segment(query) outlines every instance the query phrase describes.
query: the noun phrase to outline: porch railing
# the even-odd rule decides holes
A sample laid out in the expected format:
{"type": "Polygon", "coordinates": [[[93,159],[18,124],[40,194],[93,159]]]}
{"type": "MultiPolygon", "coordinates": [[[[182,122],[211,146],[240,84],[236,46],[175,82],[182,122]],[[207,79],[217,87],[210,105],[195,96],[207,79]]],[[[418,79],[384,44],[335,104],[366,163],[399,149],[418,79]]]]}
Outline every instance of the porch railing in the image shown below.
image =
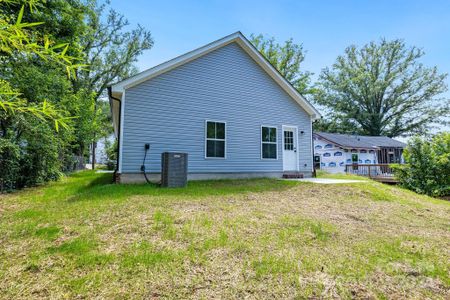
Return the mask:
{"type": "Polygon", "coordinates": [[[348,164],[344,167],[347,174],[351,174],[363,176],[371,178],[377,180],[381,180],[385,179],[391,181],[395,181],[394,172],[392,168],[391,168],[389,164],[348,164]]]}

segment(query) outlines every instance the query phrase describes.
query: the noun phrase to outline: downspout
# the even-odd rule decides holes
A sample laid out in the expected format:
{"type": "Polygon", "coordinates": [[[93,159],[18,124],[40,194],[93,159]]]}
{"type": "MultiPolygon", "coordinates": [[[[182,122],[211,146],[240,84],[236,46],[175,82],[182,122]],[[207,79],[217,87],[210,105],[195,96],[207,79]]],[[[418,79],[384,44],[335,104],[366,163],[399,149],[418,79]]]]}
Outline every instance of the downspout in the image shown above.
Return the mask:
{"type": "MultiPolygon", "coordinates": [[[[118,147],[117,152],[117,156],[116,167],[114,171],[114,180],[116,177],[116,175],[118,171],[119,165],[120,147],[119,148],[121,135],[120,129],[121,127],[121,108],[122,104],[121,100],[112,96],[112,92],[111,87],[108,87],[108,94],[110,99],[115,100],[119,102],[119,106],[118,125],[118,132],[117,143],[118,147]]],[[[113,116],[113,111],[112,104],[111,107],[111,113],[113,116]]]]}
{"type": "Polygon", "coordinates": [[[315,165],[314,150],[314,132],[313,127],[314,123],[318,120],[311,120],[311,143],[312,161],[312,167],[313,171],[312,173],[312,177],[317,177],[315,165]]]}

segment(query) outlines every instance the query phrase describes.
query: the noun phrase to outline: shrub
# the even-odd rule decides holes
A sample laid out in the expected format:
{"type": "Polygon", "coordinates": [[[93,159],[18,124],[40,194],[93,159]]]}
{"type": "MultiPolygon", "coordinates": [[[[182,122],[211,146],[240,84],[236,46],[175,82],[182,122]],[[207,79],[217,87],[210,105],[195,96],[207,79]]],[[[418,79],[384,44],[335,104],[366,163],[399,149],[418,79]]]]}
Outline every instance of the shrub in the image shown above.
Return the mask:
{"type": "Polygon", "coordinates": [[[62,151],[61,146],[62,141],[56,136],[52,128],[46,124],[41,124],[37,123],[33,128],[24,133],[21,146],[20,167],[20,175],[18,179],[18,188],[40,184],[53,180],[57,180],[62,174],[61,170],[65,161],[61,155],[62,151]]]}
{"type": "Polygon", "coordinates": [[[18,145],[13,143],[9,139],[5,138],[0,138],[0,192],[5,191],[9,191],[15,189],[16,185],[16,179],[19,173],[19,161],[20,151],[18,145]]]}
{"type": "Polygon", "coordinates": [[[450,196],[450,132],[435,135],[432,139],[427,139],[416,137],[411,140],[404,152],[405,165],[393,165],[396,176],[403,186],[416,192],[433,196],[450,196]]]}
{"type": "Polygon", "coordinates": [[[14,132],[10,130],[0,138],[0,191],[8,191],[41,184],[51,180],[56,180],[61,176],[66,164],[72,163],[70,153],[68,150],[69,144],[54,132],[53,128],[48,124],[32,120],[25,120],[20,116],[15,116],[20,127],[20,131],[14,132]]]}

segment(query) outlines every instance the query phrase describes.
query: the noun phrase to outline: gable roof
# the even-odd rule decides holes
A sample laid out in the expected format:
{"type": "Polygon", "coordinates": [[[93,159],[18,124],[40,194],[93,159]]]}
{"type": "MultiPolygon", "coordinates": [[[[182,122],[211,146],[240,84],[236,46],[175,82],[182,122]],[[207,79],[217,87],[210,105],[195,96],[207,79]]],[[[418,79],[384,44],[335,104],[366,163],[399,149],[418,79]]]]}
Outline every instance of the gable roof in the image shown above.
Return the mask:
{"type": "Polygon", "coordinates": [[[137,85],[152,78],[162,74],[207,54],[215,50],[234,42],[238,44],[248,55],[252,57],[255,62],[286,92],[315,120],[321,117],[320,113],[271,65],[259,51],[245,38],[241,32],[237,32],[227,36],[168,61],[130,77],[115,84],[111,85],[111,94],[115,97],[120,97],[126,89],[137,85]]]}
{"type": "Polygon", "coordinates": [[[384,136],[367,136],[357,135],[341,134],[333,133],[317,132],[314,134],[328,141],[343,147],[346,148],[365,148],[367,149],[374,148],[374,149],[382,147],[403,148],[407,145],[406,144],[388,137],[384,136]]]}

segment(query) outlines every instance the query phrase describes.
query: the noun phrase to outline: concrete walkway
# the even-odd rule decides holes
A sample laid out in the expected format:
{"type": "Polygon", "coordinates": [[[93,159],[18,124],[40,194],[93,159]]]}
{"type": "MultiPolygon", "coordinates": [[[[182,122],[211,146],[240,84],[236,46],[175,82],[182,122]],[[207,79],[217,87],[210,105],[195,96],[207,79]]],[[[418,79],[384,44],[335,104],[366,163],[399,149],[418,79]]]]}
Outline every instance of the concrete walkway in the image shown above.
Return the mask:
{"type": "Polygon", "coordinates": [[[287,179],[290,180],[294,180],[299,181],[316,183],[321,184],[334,184],[353,183],[362,183],[367,181],[361,180],[354,180],[342,179],[338,179],[318,178],[303,178],[301,179],[287,179]]]}

